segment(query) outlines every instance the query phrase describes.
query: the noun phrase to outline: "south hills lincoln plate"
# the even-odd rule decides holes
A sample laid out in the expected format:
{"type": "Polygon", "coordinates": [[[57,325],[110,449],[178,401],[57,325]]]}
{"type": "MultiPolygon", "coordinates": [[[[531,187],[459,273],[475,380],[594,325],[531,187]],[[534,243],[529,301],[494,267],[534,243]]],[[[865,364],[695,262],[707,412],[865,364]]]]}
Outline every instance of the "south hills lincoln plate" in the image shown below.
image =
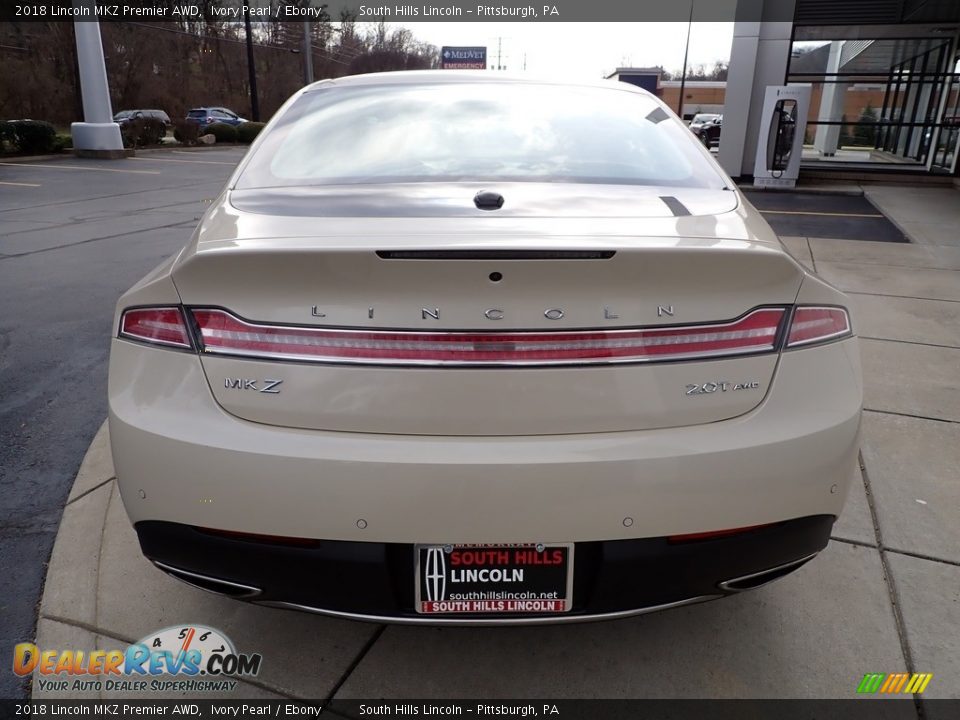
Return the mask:
{"type": "Polygon", "coordinates": [[[415,546],[416,613],[430,615],[463,615],[554,614],[568,612],[572,606],[573,543],[551,543],[547,544],[454,544],[448,545],[424,544],[415,546]]]}

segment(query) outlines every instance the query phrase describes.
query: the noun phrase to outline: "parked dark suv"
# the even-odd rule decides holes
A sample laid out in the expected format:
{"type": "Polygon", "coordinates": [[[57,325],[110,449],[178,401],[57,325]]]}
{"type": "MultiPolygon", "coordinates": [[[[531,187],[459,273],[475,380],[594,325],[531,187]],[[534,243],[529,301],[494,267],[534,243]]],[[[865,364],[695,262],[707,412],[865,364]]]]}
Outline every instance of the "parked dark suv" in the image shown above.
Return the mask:
{"type": "Polygon", "coordinates": [[[248,121],[227,108],[221,107],[202,107],[189,110],[186,119],[192,121],[197,122],[203,127],[215,123],[223,123],[236,126],[248,121]]]}
{"type": "Polygon", "coordinates": [[[166,112],[158,109],[133,109],[119,111],[114,115],[113,120],[120,125],[121,132],[125,132],[130,122],[137,119],[149,120],[148,125],[150,137],[144,138],[147,142],[160,143],[171,125],[170,117],[166,112]]]}
{"type": "Polygon", "coordinates": [[[155,118],[163,122],[165,126],[169,127],[171,123],[169,115],[164,111],[157,109],[134,109],[120,111],[115,114],[113,120],[119,124],[123,124],[137,117],[150,117],[155,118]]]}

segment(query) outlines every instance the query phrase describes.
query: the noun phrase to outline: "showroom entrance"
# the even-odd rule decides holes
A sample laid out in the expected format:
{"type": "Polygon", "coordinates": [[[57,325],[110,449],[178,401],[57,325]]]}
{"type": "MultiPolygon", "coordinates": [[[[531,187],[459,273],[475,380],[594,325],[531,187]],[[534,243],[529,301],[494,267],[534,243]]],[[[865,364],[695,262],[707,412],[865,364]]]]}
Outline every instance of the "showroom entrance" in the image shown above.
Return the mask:
{"type": "Polygon", "coordinates": [[[861,27],[857,26],[795,26],[788,72],[788,83],[809,83],[812,87],[811,109],[802,163],[806,168],[833,164],[854,167],[951,174],[955,172],[960,138],[960,70],[955,28],[923,26],[861,27]]]}
{"type": "Polygon", "coordinates": [[[803,143],[801,173],[843,172],[856,175],[875,172],[960,178],[960,3],[955,0],[846,0],[842,3],[819,0],[760,0],[765,16],[780,17],[785,3],[792,5],[793,22],[752,22],[747,10],[756,4],[737,0],[744,13],[736,21],[724,103],[724,124],[717,158],[733,177],[752,176],[763,112],[763,98],[767,87],[807,83],[811,88],[811,104],[803,143]]]}

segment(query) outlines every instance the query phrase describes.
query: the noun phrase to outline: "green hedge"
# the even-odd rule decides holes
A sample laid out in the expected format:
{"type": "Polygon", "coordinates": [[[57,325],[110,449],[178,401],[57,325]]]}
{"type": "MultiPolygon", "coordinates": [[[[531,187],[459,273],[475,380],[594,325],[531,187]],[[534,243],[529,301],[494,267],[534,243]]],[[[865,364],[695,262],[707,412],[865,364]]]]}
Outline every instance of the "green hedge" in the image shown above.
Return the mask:
{"type": "Polygon", "coordinates": [[[237,128],[237,139],[240,143],[249,144],[256,138],[265,125],[265,123],[257,122],[247,122],[240,124],[237,128]]]}
{"type": "Polygon", "coordinates": [[[199,124],[193,121],[181,120],[175,121],[174,132],[174,139],[178,142],[184,145],[191,145],[196,144],[199,134],[199,124]]]}
{"type": "Polygon", "coordinates": [[[56,130],[52,124],[44,121],[30,120],[14,120],[1,123],[0,138],[5,146],[9,144],[11,151],[29,154],[47,154],[54,151],[56,142],[56,130]]]}
{"type": "Polygon", "coordinates": [[[56,134],[53,152],[61,152],[73,148],[72,136],[68,134],[56,134]]]}
{"type": "Polygon", "coordinates": [[[125,147],[139,147],[147,145],[160,144],[165,136],[167,131],[165,123],[156,117],[136,117],[120,126],[125,147]]]}
{"type": "Polygon", "coordinates": [[[213,134],[218,143],[232,142],[236,142],[238,137],[237,128],[231,125],[223,123],[213,123],[204,129],[200,134],[213,134]]]}
{"type": "Polygon", "coordinates": [[[18,149],[16,132],[13,124],[9,122],[0,122],[0,153],[5,152],[14,152],[18,149]]]}

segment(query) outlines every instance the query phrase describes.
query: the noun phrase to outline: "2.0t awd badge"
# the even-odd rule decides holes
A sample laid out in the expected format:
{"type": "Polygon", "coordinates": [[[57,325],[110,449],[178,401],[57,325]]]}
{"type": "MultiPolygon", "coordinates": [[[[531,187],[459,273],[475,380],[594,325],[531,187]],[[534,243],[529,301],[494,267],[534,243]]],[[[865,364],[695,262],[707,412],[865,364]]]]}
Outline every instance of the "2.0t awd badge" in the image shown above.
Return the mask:
{"type": "Polygon", "coordinates": [[[739,383],[734,383],[727,381],[718,381],[716,382],[708,382],[700,384],[690,384],[686,385],[685,394],[689,396],[722,392],[758,389],[760,385],[759,381],[750,381],[739,383]]]}

